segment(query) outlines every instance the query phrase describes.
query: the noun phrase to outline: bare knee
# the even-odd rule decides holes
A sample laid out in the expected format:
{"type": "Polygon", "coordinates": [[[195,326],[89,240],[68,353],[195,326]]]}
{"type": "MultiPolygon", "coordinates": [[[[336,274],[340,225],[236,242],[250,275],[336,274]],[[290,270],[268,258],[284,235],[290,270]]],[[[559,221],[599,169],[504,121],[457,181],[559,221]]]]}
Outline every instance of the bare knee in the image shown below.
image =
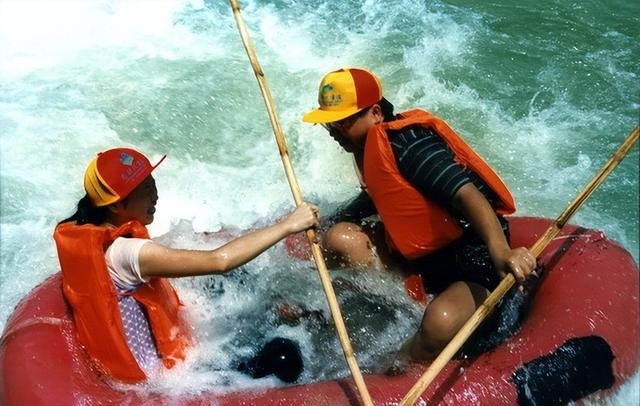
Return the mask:
{"type": "Polygon", "coordinates": [[[444,348],[458,332],[472,315],[487,295],[487,291],[479,285],[462,282],[456,282],[438,296],[428,305],[424,315],[420,330],[421,341],[425,350],[431,352],[438,352],[444,348]]]}
{"type": "Polygon", "coordinates": [[[375,249],[368,235],[357,224],[346,222],[340,222],[331,227],[324,235],[322,239],[323,248],[327,251],[328,258],[349,266],[365,266],[373,264],[376,259],[375,249]]]}

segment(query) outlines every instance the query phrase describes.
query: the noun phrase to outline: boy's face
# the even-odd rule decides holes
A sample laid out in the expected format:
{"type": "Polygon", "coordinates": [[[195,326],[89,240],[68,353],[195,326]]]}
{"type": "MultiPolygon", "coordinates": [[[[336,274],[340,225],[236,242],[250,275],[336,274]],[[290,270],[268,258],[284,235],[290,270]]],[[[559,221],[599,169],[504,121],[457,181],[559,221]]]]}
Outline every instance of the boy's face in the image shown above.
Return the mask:
{"type": "Polygon", "coordinates": [[[368,131],[373,126],[383,121],[383,118],[380,106],[376,104],[353,115],[339,121],[325,124],[322,125],[328,130],[331,137],[335,140],[348,152],[352,152],[363,149],[368,131]]]}

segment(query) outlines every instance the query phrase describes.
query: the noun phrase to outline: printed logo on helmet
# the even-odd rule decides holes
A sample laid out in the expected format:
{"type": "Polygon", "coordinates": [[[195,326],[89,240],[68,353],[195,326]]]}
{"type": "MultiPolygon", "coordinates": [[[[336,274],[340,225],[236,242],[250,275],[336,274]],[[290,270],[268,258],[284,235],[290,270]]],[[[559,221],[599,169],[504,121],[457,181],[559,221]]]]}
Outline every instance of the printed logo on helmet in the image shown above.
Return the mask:
{"type": "Polygon", "coordinates": [[[341,95],[333,92],[335,90],[331,84],[327,84],[322,87],[320,94],[321,93],[320,97],[319,104],[323,106],[338,106],[342,103],[342,99],[341,95]]]}
{"type": "Polygon", "coordinates": [[[149,167],[144,159],[135,160],[133,156],[123,151],[120,155],[120,163],[128,167],[121,173],[121,179],[126,183],[134,181],[138,183],[139,178],[146,176],[146,172],[149,167]]]}
{"type": "Polygon", "coordinates": [[[120,163],[127,166],[131,166],[134,160],[133,156],[125,152],[122,152],[120,155],[120,163]]]}

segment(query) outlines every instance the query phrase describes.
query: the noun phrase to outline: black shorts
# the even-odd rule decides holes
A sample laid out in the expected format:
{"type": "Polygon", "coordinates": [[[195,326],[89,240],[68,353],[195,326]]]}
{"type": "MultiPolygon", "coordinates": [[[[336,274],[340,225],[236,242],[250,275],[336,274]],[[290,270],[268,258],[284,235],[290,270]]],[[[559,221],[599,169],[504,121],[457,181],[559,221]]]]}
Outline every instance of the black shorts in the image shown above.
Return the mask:
{"type": "MultiPolygon", "coordinates": [[[[454,282],[459,281],[473,282],[482,285],[490,291],[494,290],[502,280],[496,271],[486,245],[474,231],[468,228],[460,238],[444,248],[434,253],[416,260],[410,261],[410,265],[413,270],[421,273],[426,291],[433,294],[439,294],[454,282]]],[[[508,223],[505,219],[499,218],[508,242],[510,238],[508,223]]]]}

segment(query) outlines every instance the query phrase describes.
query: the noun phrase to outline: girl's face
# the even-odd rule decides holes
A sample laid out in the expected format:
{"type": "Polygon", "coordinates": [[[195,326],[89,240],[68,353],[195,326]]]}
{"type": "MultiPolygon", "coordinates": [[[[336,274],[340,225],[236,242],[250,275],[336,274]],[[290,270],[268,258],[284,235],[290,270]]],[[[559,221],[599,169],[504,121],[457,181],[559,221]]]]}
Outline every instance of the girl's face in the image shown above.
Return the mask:
{"type": "Polygon", "coordinates": [[[123,221],[137,220],[141,222],[142,224],[147,225],[153,222],[156,204],[158,199],[158,194],[154,178],[150,174],[146,179],[133,190],[121,203],[122,216],[124,217],[123,221]]]}

